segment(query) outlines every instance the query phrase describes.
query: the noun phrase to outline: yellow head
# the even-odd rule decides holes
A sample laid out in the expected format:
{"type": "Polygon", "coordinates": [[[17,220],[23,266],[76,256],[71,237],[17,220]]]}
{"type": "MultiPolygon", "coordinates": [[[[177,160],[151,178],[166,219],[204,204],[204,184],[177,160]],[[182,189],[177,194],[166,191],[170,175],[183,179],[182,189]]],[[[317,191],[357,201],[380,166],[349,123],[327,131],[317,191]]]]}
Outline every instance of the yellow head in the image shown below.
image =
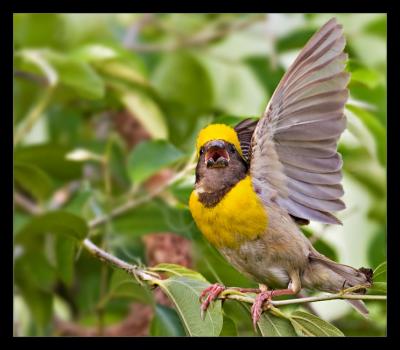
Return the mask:
{"type": "Polygon", "coordinates": [[[238,137],[236,131],[231,127],[227,125],[223,124],[211,124],[201,130],[198,136],[196,145],[197,149],[197,154],[199,155],[201,147],[205,145],[207,142],[215,140],[222,140],[227,142],[233,144],[241,156],[243,155],[238,137]]]}

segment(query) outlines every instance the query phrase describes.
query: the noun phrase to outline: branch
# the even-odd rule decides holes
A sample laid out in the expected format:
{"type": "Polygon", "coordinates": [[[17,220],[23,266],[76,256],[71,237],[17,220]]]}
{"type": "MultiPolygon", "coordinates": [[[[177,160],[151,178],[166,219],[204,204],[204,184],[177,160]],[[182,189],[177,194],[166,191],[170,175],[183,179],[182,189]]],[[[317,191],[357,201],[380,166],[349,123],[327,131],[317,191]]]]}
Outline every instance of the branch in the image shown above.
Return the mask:
{"type": "Polygon", "coordinates": [[[191,158],[186,167],[176,174],[168,181],[166,182],[156,190],[152,192],[147,194],[140,198],[134,198],[128,201],[124,204],[112,210],[110,214],[104,215],[94,219],[89,222],[89,228],[93,228],[103,224],[115,217],[119,216],[128,211],[154,198],[163,192],[167,188],[181,179],[185,176],[191,171],[195,168],[195,164],[193,163],[191,158]]]}
{"type": "MultiPolygon", "coordinates": [[[[125,271],[140,282],[144,282],[152,287],[157,286],[161,277],[153,272],[128,263],[112,255],[101,249],[88,239],[85,239],[82,243],[83,247],[94,257],[107,264],[114,267],[125,271]]],[[[344,291],[336,294],[325,295],[299,298],[295,299],[271,301],[271,306],[281,306],[293,304],[299,304],[330,300],[344,299],[359,300],[387,300],[386,295],[362,295],[348,294],[344,291]]],[[[236,290],[228,289],[221,293],[219,300],[229,299],[236,300],[241,302],[253,304],[254,298],[248,296],[236,290]]],[[[41,209],[18,193],[15,193],[15,202],[32,214],[40,214],[41,209]]],[[[113,211],[114,216],[120,214],[125,210],[130,209],[135,205],[139,204],[138,200],[125,207],[120,207],[113,211]]],[[[173,181],[182,177],[182,173],[186,172],[187,168],[186,168],[169,181],[173,181]]],[[[100,219],[91,226],[102,224],[100,219]]]]}
{"type": "MultiPolygon", "coordinates": [[[[157,286],[160,281],[160,276],[153,272],[128,263],[112,255],[101,249],[88,239],[85,239],[81,244],[92,256],[113,267],[123,270],[136,279],[140,283],[144,282],[151,287],[157,286]]],[[[133,199],[122,206],[115,209],[108,215],[93,220],[89,223],[89,227],[92,228],[104,223],[110,219],[123,213],[160,194],[163,190],[183,177],[194,167],[190,161],[187,166],[168,181],[156,191],[140,199],[133,199]]],[[[275,306],[281,306],[293,304],[299,304],[330,300],[344,299],[359,300],[387,300],[386,295],[361,295],[349,294],[345,291],[334,294],[299,298],[295,299],[271,301],[269,305],[264,306],[267,310],[270,305],[275,306]]],[[[254,298],[247,296],[239,291],[228,289],[221,293],[219,300],[230,299],[250,304],[254,304],[254,298]]],[[[15,193],[15,202],[30,213],[36,215],[41,213],[42,209],[38,207],[20,194],[15,193]]],[[[353,292],[356,288],[346,290],[353,292]]]]}
{"type": "MultiPolygon", "coordinates": [[[[95,257],[104,262],[114,267],[121,269],[125,271],[140,281],[146,282],[149,286],[153,287],[158,285],[160,281],[160,277],[154,273],[141,268],[135,265],[131,265],[108,253],[99,248],[89,240],[85,239],[83,242],[83,246],[95,257]]],[[[362,295],[348,294],[344,291],[336,294],[318,296],[276,301],[272,300],[269,305],[265,305],[265,309],[268,309],[270,305],[275,306],[280,306],[292,304],[300,304],[321,301],[341,299],[362,300],[386,300],[386,295],[362,295]]],[[[228,289],[221,293],[219,299],[223,300],[228,299],[236,300],[242,302],[252,304],[254,303],[254,297],[247,296],[236,290],[228,289]]]]}
{"type": "Polygon", "coordinates": [[[17,205],[28,213],[34,215],[38,215],[42,213],[42,209],[35,203],[20,193],[16,192],[14,194],[14,201],[17,205]]]}
{"type": "Polygon", "coordinates": [[[43,86],[49,86],[49,81],[44,77],[33,73],[20,70],[14,70],[14,76],[18,78],[21,78],[26,80],[31,81],[43,86]]]}
{"type": "MultiPolygon", "coordinates": [[[[294,299],[271,301],[270,304],[274,306],[281,306],[293,304],[298,304],[315,302],[322,301],[343,299],[360,300],[385,300],[387,299],[386,295],[360,295],[341,293],[336,293],[338,294],[325,295],[310,297],[298,298],[294,299]]],[[[219,299],[229,299],[236,300],[241,302],[253,304],[254,298],[239,294],[233,293],[228,289],[222,293],[219,299]]],[[[268,305],[265,306],[268,308],[268,305]]]]}
{"type": "MultiPolygon", "coordinates": [[[[81,244],[92,256],[105,263],[115,268],[123,270],[136,279],[140,283],[144,282],[151,287],[157,286],[160,281],[160,276],[153,272],[128,263],[112,255],[101,249],[88,239],[85,239],[81,244]]],[[[359,300],[387,300],[386,295],[364,295],[346,294],[345,291],[335,294],[299,298],[295,299],[271,301],[270,304],[264,305],[267,310],[271,305],[275,307],[293,304],[299,304],[330,300],[344,299],[359,300]]],[[[254,298],[246,295],[236,290],[228,289],[221,293],[219,299],[223,300],[227,299],[236,300],[245,303],[254,304],[254,298]]],[[[41,209],[18,193],[15,193],[15,202],[32,214],[36,215],[41,213],[41,209]]],[[[113,211],[114,216],[120,214],[125,210],[130,209],[135,205],[139,205],[139,200],[127,206],[118,208],[113,211]]],[[[93,222],[92,226],[97,225],[102,223],[104,219],[93,222]]],[[[181,177],[182,172],[170,180],[175,181],[181,177]]]]}
{"type": "Polygon", "coordinates": [[[182,38],[174,42],[170,42],[161,44],[154,44],[126,43],[125,46],[130,49],[139,52],[171,52],[181,48],[200,47],[206,45],[219,39],[221,39],[230,34],[237,31],[242,30],[261,20],[265,20],[265,15],[258,15],[242,21],[230,23],[212,32],[206,31],[202,31],[196,34],[186,38],[182,38]]]}
{"type": "Polygon", "coordinates": [[[89,240],[89,239],[85,239],[82,244],[85,249],[93,256],[102,261],[112,266],[123,270],[134,277],[142,281],[146,282],[150,285],[155,285],[160,279],[158,275],[152,272],[146,271],[142,269],[135,265],[132,265],[112,255],[101,249],[89,240]]]}

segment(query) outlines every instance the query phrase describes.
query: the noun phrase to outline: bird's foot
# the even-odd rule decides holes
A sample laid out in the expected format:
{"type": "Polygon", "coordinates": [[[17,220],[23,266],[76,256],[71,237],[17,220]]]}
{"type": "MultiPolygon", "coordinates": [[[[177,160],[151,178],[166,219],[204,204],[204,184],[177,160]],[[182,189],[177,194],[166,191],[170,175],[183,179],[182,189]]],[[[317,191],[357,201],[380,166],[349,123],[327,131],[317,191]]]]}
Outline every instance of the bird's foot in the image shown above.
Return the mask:
{"type": "Polygon", "coordinates": [[[272,299],[274,291],[263,290],[258,294],[257,295],[253,304],[251,308],[251,314],[253,322],[254,329],[256,330],[257,328],[257,323],[259,320],[263,311],[264,303],[266,302],[270,302],[272,299]]]}
{"type": "Polygon", "coordinates": [[[212,285],[203,290],[199,298],[199,299],[201,303],[201,318],[204,319],[205,312],[206,312],[209,306],[212,301],[216,300],[222,291],[226,290],[226,287],[216,283],[217,284],[212,284],[212,285]]]}
{"type": "MultiPolygon", "coordinates": [[[[266,300],[269,304],[274,296],[290,295],[298,294],[298,288],[293,289],[290,282],[289,288],[285,289],[271,290],[267,290],[267,286],[260,284],[260,293],[256,297],[251,309],[251,313],[253,322],[254,329],[256,330],[256,325],[260,318],[263,311],[263,307],[266,300]]],[[[271,306],[271,304],[268,305],[271,306]]]]}
{"type": "Polygon", "coordinates": [[[243,293],[259,293],[262,291],[257,288],[246,288],[234,287],[228,288],[220,284],[216,283],[211,285],[202,291],[201,295],[200,295],[199,299],[201,303],[201,318],[204,319],[205,312],[206,312],[211,302],[216,300],[220,296],[222,292],[226,292],[223,294],[233,294],[238,292],[243,293]]]}

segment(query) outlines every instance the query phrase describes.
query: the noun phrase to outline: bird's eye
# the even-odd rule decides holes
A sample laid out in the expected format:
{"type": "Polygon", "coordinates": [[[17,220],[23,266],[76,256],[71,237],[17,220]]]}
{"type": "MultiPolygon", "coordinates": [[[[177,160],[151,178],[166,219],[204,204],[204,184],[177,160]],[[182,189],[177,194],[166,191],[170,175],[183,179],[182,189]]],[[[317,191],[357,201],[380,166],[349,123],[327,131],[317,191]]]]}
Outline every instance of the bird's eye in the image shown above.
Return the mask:
{"type": "Polygon", "coordinates": [[[200,154],[201,156],[204,152],[204,147],[201,147],[200,150],[200,154]]]}
{"type": "Polygon", "coordinates": [[[230,150],[232,153],[236,152],[236,149],[234,145],[230,144],[230,150]]]}

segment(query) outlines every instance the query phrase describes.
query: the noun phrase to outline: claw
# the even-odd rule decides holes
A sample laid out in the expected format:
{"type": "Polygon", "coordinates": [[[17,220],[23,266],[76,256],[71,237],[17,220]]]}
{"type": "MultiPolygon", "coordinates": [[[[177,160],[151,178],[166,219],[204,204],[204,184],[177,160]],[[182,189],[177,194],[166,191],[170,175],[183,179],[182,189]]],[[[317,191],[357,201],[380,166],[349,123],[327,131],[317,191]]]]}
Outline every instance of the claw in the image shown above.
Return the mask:
{"type": "Polygon", "coordinates": [[[251,312],[253,323],[254,328],[256,331],[257,327],[257,323],[259,320],[263,311],[263,306],[266,300],[267,301],[269,302],[272,298],[273,294],[273,291],[263,291],[257,295],[254,302],[254,303],[251,308],[251,312]]]}
{"type": "Polygon", "coordinates": [[[201,318],[204,320],[205,313],[209,306],[211,302],[217,299],[221,292],[225,290],[227,288],[219,284],[214,284],[203,290],[199,298],[199,300],[201,303],[201,318]],[[203,302],[202,300],[205,296],[205,300],[203,302]]]}

